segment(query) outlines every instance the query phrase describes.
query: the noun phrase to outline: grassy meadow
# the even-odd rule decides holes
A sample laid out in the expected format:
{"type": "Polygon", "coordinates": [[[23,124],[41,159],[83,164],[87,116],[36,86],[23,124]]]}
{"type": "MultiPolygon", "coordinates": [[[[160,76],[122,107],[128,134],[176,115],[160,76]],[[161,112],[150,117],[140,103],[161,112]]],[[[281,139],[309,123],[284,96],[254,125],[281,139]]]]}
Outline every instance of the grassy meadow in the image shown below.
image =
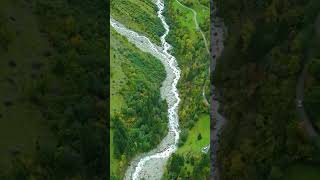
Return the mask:
{"type": "Polygon", "coordinates": [[[201,114],[198,120],[189,132],[189,134],[186,141],[183,146],[180,147],[177,152],[179,154],[188,154],[192,153],[197,154],[202,153],[201,150],[210,143],[210,127],[210,118],[208,114],[201,114]],[[201,135],[201,139],[198,139],[198,136],[201,135]]]}

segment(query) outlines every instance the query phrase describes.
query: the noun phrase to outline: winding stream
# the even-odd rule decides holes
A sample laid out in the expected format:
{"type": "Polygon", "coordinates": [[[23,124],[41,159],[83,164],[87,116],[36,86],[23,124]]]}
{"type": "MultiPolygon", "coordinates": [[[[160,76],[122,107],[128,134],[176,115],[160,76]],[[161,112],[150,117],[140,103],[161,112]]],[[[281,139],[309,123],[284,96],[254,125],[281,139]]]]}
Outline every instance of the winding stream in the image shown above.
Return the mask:
{"type": "Polygon", "coordinates": [[[169,51],[172,47],[166,40],[168,34],[170,29],[163,16],[164,4],[162,0],[157,0],[155,3],[158,8],[157,14],[161,21],[165,29],[165,33],[161,37],[161,48],[150,41],[150,39],[131,30],[115,20],[111,16],[110,21],[111,26],[120,34],[126,37],[128,41],[136,45],[140,50],[151,54],[160,60],[164,66],[167,74],[166,78],[162,84],[161,90],[161,97],[167,101],[168,107],[168,118],[169,122],[168,125],[169,131],[167,135],[156,148],[147,153],[141,155],[137,157],[132,161],[127,170],[125,176],[125,180],[149,179],[156,180],[161,178],[167,161],[171,154],[176,151],[180,133],[179,126],[178,108],[180,100],[178,91],[176,87],[181,73],[175,57],[171,55],[169,51]]]}

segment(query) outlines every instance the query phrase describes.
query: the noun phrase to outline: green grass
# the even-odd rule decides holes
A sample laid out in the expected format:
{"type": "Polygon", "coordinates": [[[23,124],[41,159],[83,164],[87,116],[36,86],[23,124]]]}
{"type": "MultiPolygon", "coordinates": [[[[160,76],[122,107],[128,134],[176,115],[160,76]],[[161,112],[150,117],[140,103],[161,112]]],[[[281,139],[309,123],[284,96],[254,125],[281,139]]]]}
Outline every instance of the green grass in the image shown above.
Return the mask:
{"type": "MultiPolygon", "coordinates": [[[[122,70],[121,65],[124,60],[125,62],[124,56],[123,58],[121,54],[118,50],[118,47],[122,45],[121,44],[119,40],[117,39],[118,37],[115,33],[113,29],[110,33],[111,40],[110,45],[111,43],[110,58],[111,66],[110,91],[110,109],[111,117],[116,113],[120,113],[121,109],[125,104],[124,100],[120,93],[122,88],[124,87],[126,81],[126,77],[122,70]]],[[[118,174],[119,164],[119,160],[114,157],[113,136],[113,130],[111,126],[110,131],[110,159],[111,163],[110,170],[111,174],[118,174]]]]}
{"type": "Polygon", "coordinates": [[[196,28],[194,20],[194,16],[191,10],[187,9],[182,6],[175,0],[172,1],[172,6],[174,10],[174,12],[178,15],[178,19],[181,25],[181,26],[186,28],[192,32],[196,32],[196,28]]]}
{"type": "Polygon", "coordinates": [[[193,5],[187,5],[184,0],[179,0],[181,3],[191,8],[197,12],[197,19],[199,24],[205,23],[206,18],[209,18],[210,14],[210,10],[209,7],[207,7],[201,4],[197,1],[195,1],[191,4],[193,5]]]}
{"type": "Polygon", "coordinates": [[[110,166],[110,170],[111,174],[118,174],[119,162],[119,160],[114,157],[114,149],[112,145],[113,145],[113,131],[111,128],[110,133],[110,163],[111,161],[110,166]]]}
{"type": "MultiPolygon", "coordinates": [[[[210,143],[210,116],[207,114],[201,114],[198,120],[194,126],[189,132],[189,134],[185,143],[183,146],[179,147],[176,153],[184,156],[185,160],[191,155],[194,157],[200,157],[200,155],[204,152],[201,152],[202,148],[206,146],[210,143]],[[202,139],[198,141],[198,136],[201,132],[202,139]]],[[[195,166],[189,163],[185,163],[183,168],[185,172],[188,172],[192,174],[195,166]]],[[[164,180],[170,179],[167,177],[168,171],[167,169],[165,173],[164,180]]]]}
{"type": "Polygon", "coordinates": [[[187,140],[184,145],[179,148],[177,152],[177,153],[184,154],[191,152],[192,153],[202,153],[201,150],[203,147],[207,146],[210,142],[210,118],[208,114],[201,114],[199,118],[199,119],[195,125],[189,132],[189,134],[187,140]],[[203,139],[199,140],[197,139],[199,134],[201,134],[202,138],[203,139]]]}
{"type": "MultiPolygon", "coordinates": [[[[158,93],[160,88],[161,83],[165,76],[165,71],[160,61],[151,55],[143,52],[134,45],[127,41],[127,39],[117,33],[111,28],[111,35],[110,33],[111,41],[110,57],[111,61],[111,92],[110,90],[111,98],[110,107],[111,117],[118,113],[125,117],[122,110],[126,108],[126,103],[127,101],[123,98],[128,96],[122,93],[129,93],[133,94],[136,92],[131,92],[132,88],[129,84],[136,81],[134,80],[138,77],[140,85],[143,84],[149,87],[149,89],[145,89],[150,91],[155,88],[158,93]]],[[[110,165],[111,174],[118,177],[122,177],[125,169],[120,170],[120,160],[115,158],[114,155],[113,134],[112,123],[111,121],[110,142],[110,147],[111,167],[110,165]]],[[[128,127],[130,127],[138,117],[134,117],[136,118],[126,119],[126,122],[122,122],[128,127]]],[[[139,100],[145,99],[142,96],[141,99],[135,99],[136,103],[139,103],[139,100]]],[[[130,106],[130,108],[135,108],[134,106],[130,106]]],[[[130,161],[130,157],[128,157],[128,162],[130,161]]],[[[136,84],[132,85],[136,87],[136,84]]]]}
{"type": "Polygon", "coordinates": [[[197,12],[197,18],[199,25],[200,25],[204,23],[208,23],[205,21],[209,18],[210,14],[210,10],[201,5],[197,3],[196,2],[192,8],[193,9],[197,12]]]}
{"type": "Polygon", "coordinates": [[[319,180],[320,178],[320,166],[303,164],[297,164],[288,168],[286,172],[285,173],[283,180],[319,180]]]}
{"type": "MultiPolygon", "coordinates": [[[[116,112],[120,112],[121,108],[124,106],[124,102],[123,98],[120,93],[121,93],[121,90],[126,83],[127,78],[123,72],[121,66],[122,62],[126,59],[122,56],[120,52],[119,52],[114,49],[115,50],[110,50],[111,71],[110,92],[110,107],[111,117],[116,112]]],[[[115,39],[115,38],[111,38],[111,43],[112,47],[118,47],[122,45],[115,39]]]]}
{"type": "Polygon", "coordinates": [[[7,51],[0,52],[0,115],[0,135],[2,138],[0,142],[0,165],[5,165],[10,161],[11,157],[10,149],[19,149],[24,155],[33,155],[35,151],[35,143],[37,139],[41,144],[54,141],[53,135],[50,132],[38,108],[26,100],[28,97],[28,90],[32,81],[48,71],[47,68],[48,60],[43,56],[44,52],[50,50],[49,44],[45,36],[39,32],[38,26],[35,17],[29,4],[20,0],[13,1],[9,0],[2,0],[0,3],[0,16],[8,22],[7,27],[13,35],[13,39],[9,46],[7,51]],[[38,69],[32,68],[32,63],[42,63],[42,67],[38,69]],[[17,66],[13,67],[9,66],[10,61],[15,62],[17,66]],[[7,101],[13,102],[10,107],[3,104],[7,101]],[[9,17],[13,17],[15,21],[9,19],[9,17]]]}
{"type": "MultiPolygon", "coordinates": [[[[173,0],[173,5],[175,12],[181,12],[181,14],[179,16],[179,20],[183,26],[187,28],[191,31],[197,33],[195,26],[194,17],[194,15],[192,11],[191,10],[181,6],[176,0],[173,0]]],[[[200,4],[201,3],[194,3],[190,6],[187,6],[183,0],[180,0],[178,1],[197,12],[197,20],[200,27],[204,25],[208,25],[210,22],[207,21],[210,19],[210,10],[209,8],[205,8],[205,6],[200,4]]],[[[206,39],[209,41],[209,35],[210,37],[209,30],[206,34],[205,32],[206,39]]],[[[211,43],[210,42],[206,42],[209,43],[211,43]]]]}

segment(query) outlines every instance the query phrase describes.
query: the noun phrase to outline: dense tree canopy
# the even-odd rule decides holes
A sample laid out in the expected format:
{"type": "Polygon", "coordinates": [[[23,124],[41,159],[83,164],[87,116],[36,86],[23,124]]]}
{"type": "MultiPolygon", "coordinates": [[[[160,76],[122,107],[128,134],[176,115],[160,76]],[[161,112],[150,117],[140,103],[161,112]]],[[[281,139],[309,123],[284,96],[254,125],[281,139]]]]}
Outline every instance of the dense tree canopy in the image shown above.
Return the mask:
{"type": "MultiPolygon", "coordinates": [[[[106,11],[105,2],[97,0],[92,1],[58,0],[54,1],[46,0],[34,0],[29,2],[35,13],[40,31],[48,40],[53,51],[44,53],[49,63],[48,72],[32,82],[29,88],[25,89],[27,97],[23,100],[32,102],[41,112],[57,141],[44,144],[35,142],[36,153],[34,157],[23,154],[17,156],[2,179],[90,179],[99,180],[106,179],[107,163],[107,113],[106,94],[107,85],[106,52],[107,36],[105,15],[106,11]]],[[[0,30],[0,39],[4,31],[0,30]]]]}
{"type": "Polygon", "coordinates": [[[277,179],[281,178],[285,169],[294,162],[305,161],[312,157],[316,151],[314,147],[308,140],[297,116],[295,106],[295,99],[296,81],[304,63],[310,37],[310,28],[313,24],[320,7],[318,1],[310,0],[273,0],[263,1],[257,0],[241,1],[226,0],[217,2],[220,15],[223,19],[228,29],[224,52],[218,60],[216,71],[213,75],[213,82],[222,94],[223,113],[228,121],[219,143],[218,162],[220,166],[222,179],[277,179]]]}

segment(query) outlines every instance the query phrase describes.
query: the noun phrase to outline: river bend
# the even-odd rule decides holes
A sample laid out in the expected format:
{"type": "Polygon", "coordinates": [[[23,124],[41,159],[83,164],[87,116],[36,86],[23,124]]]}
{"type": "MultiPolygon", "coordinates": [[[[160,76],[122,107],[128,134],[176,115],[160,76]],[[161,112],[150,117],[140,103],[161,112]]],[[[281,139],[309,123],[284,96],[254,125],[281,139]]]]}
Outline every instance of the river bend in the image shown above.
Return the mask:
{"type": "Polygon", "coordinates": [[[162,0],[157,0],[155,3],[158,9],[157,14],[160,19],[162,24],[165,29],[165,33],[160,38],[161,42],[161,46],[158,46],[150,41],[150,39],[129,29],[122,24],[111,17],[110,19],[110,23],[114,30],[123,36],[127,38],[129,42],[134,44],[142,51],[151,54],[161,61],[165,68],[166,72],[166,79],[163,81],[161,89],[161,97],[166,100],[168,107],[168,126],[169,130],[166,136],[156,148],[135,158],[130,164],[126,172],[125,177],[126,180],[150,179],[155,180],[161,179],[167,160],[177,149],[180,133],[179,124],[178,109],[180,100],[177,85],[178,81],[180,78],[181,72],[175,57],[170,54],[170,50],[172,47],[166,40],[167,35],[169,34],[170,28],[166,22],[163,13],[165,7],[162,0]]]}

